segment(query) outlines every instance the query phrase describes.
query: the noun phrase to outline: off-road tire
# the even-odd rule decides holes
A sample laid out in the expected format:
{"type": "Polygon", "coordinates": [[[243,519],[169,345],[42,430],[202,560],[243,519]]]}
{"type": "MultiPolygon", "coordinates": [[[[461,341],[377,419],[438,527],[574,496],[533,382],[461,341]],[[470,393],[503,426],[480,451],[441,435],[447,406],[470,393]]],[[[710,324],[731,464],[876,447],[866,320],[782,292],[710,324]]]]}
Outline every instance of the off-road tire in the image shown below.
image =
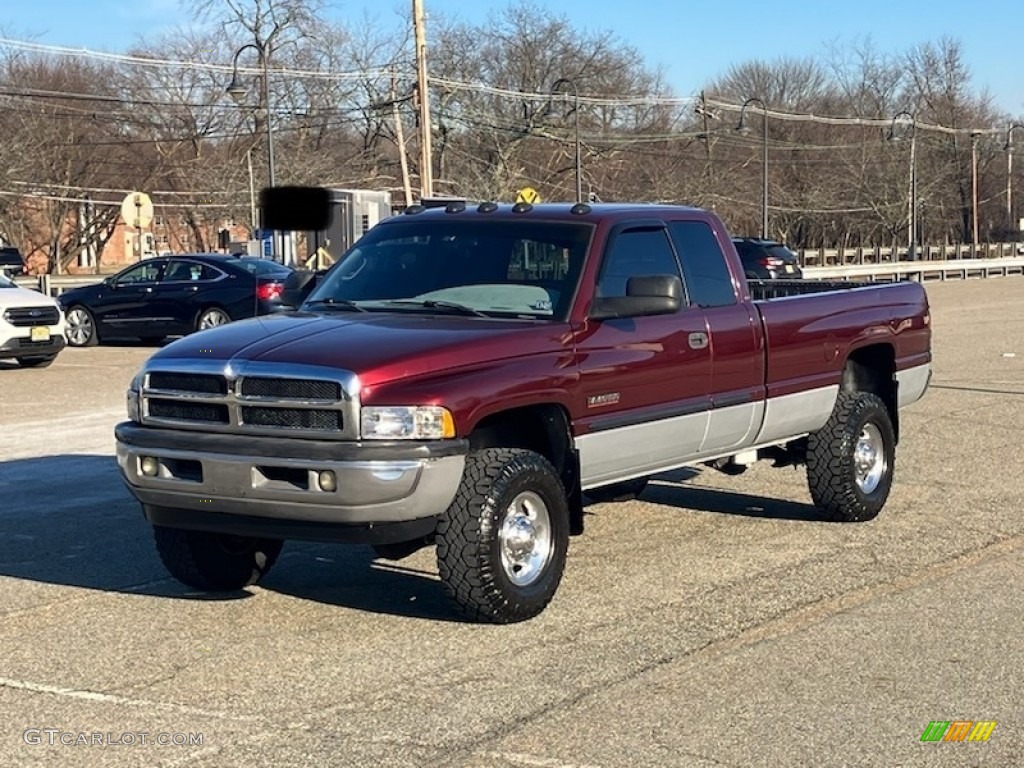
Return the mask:
{"type": "Polygon", "coordinates": [[[583,491],[594,503],[607,503],[622,502],[632,500],[641,495],[649,483],[649,477],[641,477],[583,491]]]}
{"type": "Polygon", "coordinates": [[[892,484],[895,462],[895,434],[889,412],[882,400],[876,394],[864,392],[840,392],[831,416],[825,426],[808,436],[807,451],[807,476],[809,489],[814,503],[827,519],[838,522],[858,522],[870,520],[877,516],[887,500],[892,484]],[[871,424],[880,437],[885,465],[876,487],[866,493],[858,484],[855,457],[862,433],[871,424]]]}
{"type": "Polygon", "coordinates": [[[439,521],[436,540],[438,567],[446,592],[465,615],[473,620],[504,624],[526,620],[541,613],[554,596],[564,571],[569,537],[569,515],[566,493],[555,469],[545,457],[527,449],[489,448],[473,452],[468,456],[461,484],[454,500],[439,521]],[[532,582],[521,586],[513,582],[502,562],[501,528],[513,501],[522,498],[522,494],[532,494],[545,505],[550,539],[549,554],[532,582]]]}
{"type": "Polygon", "coordinates": [[[173,577],[187,586],[203,591],[233,591],[255,584],[271,570],[281,551],[283,544],[281,540],[240,537],[203,531],[185,530],[154,525],[154,536],[161,561],[173,577]]]}

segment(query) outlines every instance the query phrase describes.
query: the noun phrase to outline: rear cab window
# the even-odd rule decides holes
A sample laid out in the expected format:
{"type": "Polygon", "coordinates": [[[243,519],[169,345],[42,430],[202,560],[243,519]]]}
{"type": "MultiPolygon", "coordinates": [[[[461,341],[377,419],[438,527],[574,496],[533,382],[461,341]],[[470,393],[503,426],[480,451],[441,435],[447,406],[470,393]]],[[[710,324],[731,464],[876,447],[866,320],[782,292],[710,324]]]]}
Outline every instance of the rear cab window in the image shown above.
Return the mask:
{"type": "Polygon", "coordinates": [[[737,305],[738,300],[728,263],[710,224],[701,220],[669,221],[668,226],[672,241],[679,256],[691,302],[701,307],[737,305]]]}

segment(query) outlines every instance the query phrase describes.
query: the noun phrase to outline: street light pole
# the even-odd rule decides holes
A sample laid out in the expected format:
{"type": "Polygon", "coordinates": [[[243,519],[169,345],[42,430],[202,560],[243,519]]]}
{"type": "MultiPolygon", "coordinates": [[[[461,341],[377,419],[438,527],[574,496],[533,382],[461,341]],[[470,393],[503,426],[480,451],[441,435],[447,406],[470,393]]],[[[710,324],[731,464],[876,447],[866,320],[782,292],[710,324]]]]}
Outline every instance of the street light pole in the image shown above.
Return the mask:
{"type": "Polygon", "coordinates": [[[574,80],[567,78],[561,78],[552,83],[551,93],[557,93],[562,85],[571,86],[574,100],[573,112],[574,116],[575,146],[575,168],[576,202],[583,202],[582,189],[582,170],[581,141],[579,115],[579,90],[574,80]]]}
{"type": "Polygon", "coordinates": [[[747,106],[755,103],[759,105],[763,112],[763,157],[762,180],[762,220],[761,237],[767,240],[769,227],[768,220],[768,137],[767,108],[764,101],[756,97],[751,97],[742,104],[740,118],[736,130],[741,133],[748,133],[749,129],[745,123],[747,106]]]}
{"type": "Polygon", "coordinates": [[[1007,154],[1007,180],[1006,203],[1007,225],[1008,230],[1013,228],[1012,183],[1013,156],[1012,133],[1014,129],[1024,129],[1024,124],[1014,123],[1008,129],[1006,135],[1006,140],[1004,148],[1007,154]]]}
{"type": "MultiPolygon", "coordinates": [[[[265,43],[247,43],[239,48],[235,53],[233,59],[233,72],[231,81],[225,90],[240,107],[244,100],[248,90],[238,79],[238,59],[241,53],[248,49],[253,49],[257,51],[263,68],[262,87],[262,95],[265,112],[268,173],[268,185],[272,187],[276,186],[276,181],[272,116],[270,101],[269,76],[269,66],[270,46],[265,43]]],[[[278,251],[276,234],[272,234],[274,253],[278,251]]]]}
{"type": "Polygon", "coordinates": [[[918,216],[917,209],[917,166],[916,143],[916,115],[905,110],[898,113],[893,117],[887,140],[901,140],[906,137],[895,133],[896,122],[904,116],[910,119],[910,184],[908,200],[908,260],[917,260],[916,244],[917,238],[917,220],[918,216]]]}

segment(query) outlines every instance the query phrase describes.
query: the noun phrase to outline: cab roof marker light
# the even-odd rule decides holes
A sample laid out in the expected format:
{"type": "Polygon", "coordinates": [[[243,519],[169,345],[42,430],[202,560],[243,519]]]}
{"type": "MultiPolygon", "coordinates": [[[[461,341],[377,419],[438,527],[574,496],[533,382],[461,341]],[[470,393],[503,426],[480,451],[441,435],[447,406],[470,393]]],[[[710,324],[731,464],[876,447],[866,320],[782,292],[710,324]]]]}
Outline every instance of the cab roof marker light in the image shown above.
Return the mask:
{"type": "Polygon", "coordinates": [[[518,214],[526,213],[530,212],[533,208],[533,204],[522,202],[520,202],[515,204],[512,208],[512,212],[518,214]]]}
{"type": "Polygon", "coordinates": [[[585,203],[578,203],[570,209],[571,213],[575,215],[584,215],[590,213],[592,210],[591,206],[585,203]]]}
{"type": "Polygon", "coordinates": [[[491,201],[481,202],[477,209],[478,213],[492,213],[498,210],[498,203],[491,201]]]}
{"type": "Polygon", "coordinates": [[[465,202],[461,201],[457,201],[448,204],[445,208],[445,212],[449,214],[458,213],[465,211],[466,207],[465,202]]]}
{"type": "Polygon", "coordinates": [[[413,215],[418,214],[426,210],[425,206],[417,204],[406,207],[404,213],[407,215],[413,215]]]}

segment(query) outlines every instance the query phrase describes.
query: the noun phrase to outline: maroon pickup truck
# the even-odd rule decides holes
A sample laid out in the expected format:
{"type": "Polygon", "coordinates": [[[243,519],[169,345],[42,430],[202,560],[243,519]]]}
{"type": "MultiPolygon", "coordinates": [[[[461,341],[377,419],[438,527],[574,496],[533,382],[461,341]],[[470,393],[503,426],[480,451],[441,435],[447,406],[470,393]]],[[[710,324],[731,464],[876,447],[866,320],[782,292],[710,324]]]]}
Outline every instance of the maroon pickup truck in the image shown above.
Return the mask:
{"type": "Polygon", "coordinates": [[[116,426],[117,456],[125,481],[154,527],[157,550],[171,575],[202,590],[239,589],[268,573],[287,538],[372,544],[381,557],[396,559],[434,543],[444,588],[466,614],[481,621],[512,622],[536,616],[551,601],[563,574],[570,535],[582,534],[585,502],[626,498],[642,492],[650,475],[700,464],[737,474],[759,458],[806,465],[810,497],[825,519],[861,522],[877,516],[892,488],[900,408],[922,397],[930,379],[930,315],[925,291],[918,283],[747,282],[731,239],[715,214],[689,207],[614,204],[470,205],[454,202],[441,209],[415,207],[376,226],[339,259],[297,310],[230,324],[182,338],[153,354],[128,390],[129,420],[116,426]]]}

